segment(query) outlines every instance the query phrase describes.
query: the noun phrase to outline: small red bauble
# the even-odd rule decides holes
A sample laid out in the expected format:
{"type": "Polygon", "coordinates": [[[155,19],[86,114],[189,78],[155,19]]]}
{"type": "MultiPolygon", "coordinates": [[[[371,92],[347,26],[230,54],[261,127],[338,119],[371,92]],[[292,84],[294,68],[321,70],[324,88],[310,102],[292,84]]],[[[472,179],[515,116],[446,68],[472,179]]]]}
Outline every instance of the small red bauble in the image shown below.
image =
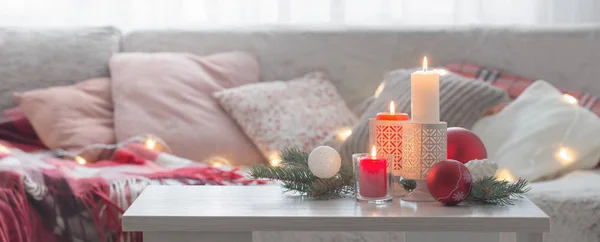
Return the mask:
{"type": "Polygon", "coordinates": [[[455,160],[447,160],[445,161],[440,161],[433,166],[430,171],[427,178],[427,186],[433,198],[442,203],[449,206],[455,205],[465,200],[468,196],[471,190],[472,180],[471,174],[465,165],[455,160]]]}
{"type": "Polygon", "coordinates": [[[469,130],[463,128],[457,127],[452,127],[447,129],[447,159],[456,160],[464,164],[472,160],[478,159],[481,160],[487,158],[487,152],[485,147],[483,143],[478,136],[469,130]]]}

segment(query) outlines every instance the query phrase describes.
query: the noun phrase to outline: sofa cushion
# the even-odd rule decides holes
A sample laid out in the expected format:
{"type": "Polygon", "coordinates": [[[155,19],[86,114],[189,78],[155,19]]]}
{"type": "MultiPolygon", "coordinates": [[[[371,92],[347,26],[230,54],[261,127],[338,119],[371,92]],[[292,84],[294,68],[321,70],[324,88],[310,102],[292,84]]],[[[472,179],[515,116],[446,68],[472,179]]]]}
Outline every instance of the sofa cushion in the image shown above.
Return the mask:
{"type": "Polygon", "coordinates": [[[106,27],[103,28],[55,29],[47,30],[0,28],[0,84],[0,109],[5,109],[16,105],[12,97],[12,92],[17,92],[50,87],[69,85],[79,81],[97,77],[109,77],[108,66],[108,60],[112,54],[120,50],[121,33],[114,28],[106,27]]]}
{"type": "Polygon", "coordinates": [[[339,129],[352,126],[356,122],[357,118],[348,108],[335,88],[330,82],[327,76],[322,73],[316,72],[288,81],[278,81],[250,84],[221,91],[214,94],[219,103],[237,122],[248,136],[262,152],[264,156],[272,159],[277,152],[283,149],[297,148],[306,151],[310,151],[339,129]]]}
{"type": "Polygon", "coordinates": [[[600,119],[593,113],[567,100],[560,91],[545,81],[539,80],[530,85],[520,96],[498,113],[481,119],[474,124],[473,131],[484,143],[487,150],[488,158],[497,163],[500,167],[498,176],[503,177],[507,171],[513,177],[519,177],[534,181],[545,177],[549,177],[572,170],[593,168],[600,157],[600,141],[597,137],[600,132],[600,119]]]}
{"type": "MultiPolygon", "coordinates": [[[[470,129],[486,110],[497,105],[507,99],[506,91],[488,84],[445,71],[447,72],[440,74],[440,120],[447,122],[448,127],[461,127],[470,129]]],[[[373,100],[357,124],[353,129],[352,133],[342,145],[340,149],[343,158],[348,161],[353,153],[368,152],[369,124],[369,119],[375,117],[378,112],[385,112],[389,110],[389,104],[392,99],[396,104],[396,111],[404,113],[411,113],[411,73],[422,68],[416,69],[402,69],[393,71],[388,74],[385,80],[383,89],[378,97],[373,100]]]]}
{"type": "Polygon", "coordinates": [[[243,52],[228,52],[202,57],[185,53],[120,53],[111,58],[110,65],[113,83],[112,91],[115,108],[114,112],[116,138],[120,142],[138,135],[152,134],[165,141],[172,149],[175,155],[196,161],[200,161],[217,156],[224,158],[236,165],[243,165],[260,163],[265,161],[261,154],[235,123],[211,96],[213,92],[246,84],[258,82],[259,66],[253,55],[243,52]]]}
{"type": "MultiPolygon", "coordinates": [[[[116,140],[113,127],[113,106],[109,78],[97,78],[78,83],[74,85],[55,87],[24,92],[15,95],[20,107],[28,118],[42,142],[50,149],[60,148],[68,151],[77,152],[89,145],[96,144],[114,144],[116,140]]],[[[89,161],[95,161],[109,157],[113,150],[99,149],[88,149],[80,155],[89,161]]]]}
{"type": "MultiPolygon", "coordinates": [[[[507,91],[511,99],[515,99],[528,87],[535,81],[533,79],[517,76],[501,70],[494,69],[483,67],[479,65],[470,63],[454,63],[446,65],[446,69],[463,76],[468,77],[487,82],[495,86],[503,89],[507,91]]],[[[568,94],[574,97],[582,107],[586,108],[600,117],[600,98],[587,92],[587,89],[573,90],[559,89],[563,93],[568,94]]],[[[506,102],[488,111],[487,115],[496,113],[506,106],[509,102],[506,102]]]]}

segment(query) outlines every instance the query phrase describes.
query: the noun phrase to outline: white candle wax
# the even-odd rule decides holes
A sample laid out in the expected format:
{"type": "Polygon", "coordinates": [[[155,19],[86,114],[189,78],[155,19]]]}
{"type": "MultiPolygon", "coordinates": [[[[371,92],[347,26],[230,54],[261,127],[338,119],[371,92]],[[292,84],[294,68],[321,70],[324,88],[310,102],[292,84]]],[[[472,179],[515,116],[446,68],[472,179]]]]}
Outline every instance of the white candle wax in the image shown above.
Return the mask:
{"type": "Polygon", "coordinates": [[[432,123],[439,122],[439,74],[434,71],[427,71],[427,62],[425,57],[424,62],[424,71],[417,71],[411,74],[411,118],[413,122],[424,123],[432,123]]]}

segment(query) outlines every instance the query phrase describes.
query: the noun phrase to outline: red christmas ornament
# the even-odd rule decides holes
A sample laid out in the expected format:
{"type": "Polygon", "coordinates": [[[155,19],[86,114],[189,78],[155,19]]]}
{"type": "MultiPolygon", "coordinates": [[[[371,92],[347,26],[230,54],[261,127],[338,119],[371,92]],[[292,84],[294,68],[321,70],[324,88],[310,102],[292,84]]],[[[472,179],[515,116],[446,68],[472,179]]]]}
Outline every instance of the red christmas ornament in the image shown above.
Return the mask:
{"type": "Polygon", "coordinates": [[[485,147],[483,143],[479,138],[479,137],[469,130],[463,128],[457,127],[452,127],[447,129],[447,159],[456,160],[464,164],[472,160],[477,159],[487,159],[487,152],[485,147]]]}
{"type": "Polygon", "coordinates": [[[433,166],[430,171],[427,178],[427,186],[432,196],[438,201],[448,206],[452,206],[464,201],[468,196],[471,190],[472,180],[471,174],[465,165],[455,160],[447,160],[445,161],[440,161],[433,166]]]}

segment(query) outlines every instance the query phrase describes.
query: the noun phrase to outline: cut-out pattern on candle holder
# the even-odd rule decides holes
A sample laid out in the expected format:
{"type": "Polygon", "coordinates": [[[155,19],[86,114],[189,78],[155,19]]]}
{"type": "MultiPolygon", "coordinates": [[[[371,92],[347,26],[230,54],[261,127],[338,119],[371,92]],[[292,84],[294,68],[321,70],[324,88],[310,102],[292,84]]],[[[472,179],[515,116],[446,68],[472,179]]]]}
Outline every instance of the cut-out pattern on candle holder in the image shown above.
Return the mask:
{"type": "Polygon", "coordinates": [[[432,166],[439,161],[446,160],[447,138],[447,125],[445,122],[435,123],[426,123],[428,124],[407,122],[403,126],[403,140],[402,151],[403,155],[402,174],[403,178],[408,179],[426,179],[427,176],[432,166]]]}
{"type": "Polygon", "coordinates": [[[370,122],[369,143],[369,147],[376,146],[377,148],[377,155],[382,156],[393,156],[392,167],[392,172],[393,176],[400,176],[402,172],[402,161],[403,157],[402,152],[402,144],[403,140],[402,133],[404,121],[389,121],[372,119],[370,122]]]}

